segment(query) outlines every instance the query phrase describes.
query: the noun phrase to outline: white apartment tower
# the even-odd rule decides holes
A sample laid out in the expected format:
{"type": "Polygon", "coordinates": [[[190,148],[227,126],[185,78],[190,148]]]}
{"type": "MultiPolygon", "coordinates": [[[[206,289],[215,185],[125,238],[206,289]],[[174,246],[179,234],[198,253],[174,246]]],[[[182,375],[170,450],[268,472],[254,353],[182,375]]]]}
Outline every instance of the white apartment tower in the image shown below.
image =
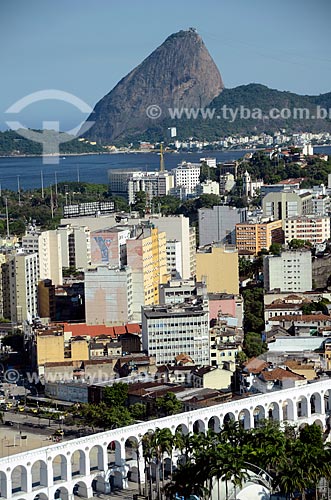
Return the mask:
{"type": "Polygon", "coordinates": [[[294,251],[288,250],[290,251],[283,251],[280,256],[273,256],[269,255],[264,257],[264,286],[267,292],[274,290],[278,290],[281,292],[303,292],[312,290],[312,259],[310,251],[294,251]]]}
{"type": "Polygon", "coordinates": [[[50,279],[54,285],[61,285],[63,281],[62,274],[62,263],[61,240],[60,236],[56,230],[51,230],[47,231],[33,231],[29,232],[24,236],[22,238],[22,248],[25,253],[37,253],[39,258],[39,280],[50,279]]]}
{"type": "Polygon", "coordinates": [[[66,268],[72,267],[76,269],[85,269],[91,263],[91,252],[90,229],[86,226],[77,226],[67,224],[69,225],[60,225],[58,228],[58,232],[61,240],[62,262],[63,267],[66,268]]]}
{"type": "Polygon", "coordinates": [[[200,182],[200,174],[201,168],[200,164],[196,164],[192,163],[183,162],[177,166],[173,171],[175,183],[175,187],[184,187],[186,191],[186,194],[194,194],[197,186],[200,182]]]}
{"type": "Polygon", "coordinates": [[[9,260],[9,279],[10,295],[11,321],[14,323],[21,323],[27,320],[30,321],[38,315],[38,292],[39,270],[38,253],[33,253],[29,254],[25,253],[18,253],[9,260]]]}

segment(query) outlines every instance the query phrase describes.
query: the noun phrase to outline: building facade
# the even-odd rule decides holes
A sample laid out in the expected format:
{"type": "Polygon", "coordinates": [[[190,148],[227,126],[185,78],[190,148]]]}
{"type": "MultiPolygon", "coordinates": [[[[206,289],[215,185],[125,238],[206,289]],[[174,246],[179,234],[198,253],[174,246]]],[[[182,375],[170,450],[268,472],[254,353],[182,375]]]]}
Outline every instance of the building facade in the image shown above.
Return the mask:
{"type": "Polygon", "coordinates": [[[291,217],[304,215],[312,213],[312,193],[308,192],[300,193],[284,190],[280,192],[270,192],[262,199],[263,217],[271,217],[275,220],[282,220],[291,217]]]}
{"type": "Polygon", "coordinates": [[[85,305],[86,323],[89,325],[96,325],[100,324],[111,325],[116,325],[125,324],[131,321],[133,317],[133,290],[131,269],[128,267],[118,268],[118,267],[103,266],[99,266],[85,270],[85,305]]]}
{"type": "Polygon", "coordinates": [[[27,233],[22,238],[22,248],[25,253],[38,253],[39,264],[40,280],[51,279],[54,285],[62,285],[63,281],[62,272],[62,259],[61,238],[57,230],[39,231],[35,230],[27,233]]]}
{"type": "Polygon", "coordinates": [[[247,208],[237,208],[223,205],[221,206],[215,206],[212,208],[202,208],[198,210],[199,224],[199,245],[202,246],[215,242],[219,242],[225,244],[230,244],[234,245],[236,241],[236,237],[235,230],[236,224],[245,222],[247,219],[247,208]]]}
{"type": "Polygon", "coordinates": [[[174,177],[174,183],[175,187],[184,187],[187,195],[191,195],[191,194],[195,193],[196,188],[200,182],[200,174],[201,168],[200,164],[189,163],[187,162],[183,162],[176,167],[176,168],[172,170],[174,177]]]}
{"type": "Polygon", "coordinates": [[[60,225],[57,230],[60,236],[61,241],[62,261],[63,268],[67,268],[71,267],[77,269],[85,269],[91,262],[91,250],[90,231],[89,227],[85,226],[67,224],[65,225],[60,225]]]}
{"type": "Polygon", "coordinates": [[[27,253],[18,253],[10,258],[9,263],[9,276],[10,298],[11,320],[14,323],[21,323],[25,321],[31,321],[34,317],[38,316],[38,292],[39,270],[39,261],[37,253],[25,254],[27,253]]]}
{"type": "Polygon", "coordinates": [[[181,354],[185,354],[192,358],[196,365],[210,365],[209,315],[208,306],[208,301],[202,300],[198,304],[194,305],[190,304],[184,305],[185,304],[150,307],[142,307],[142,340],[143,350],[147,351],[149,355],[155,357],[157,365],[169,364],[173,364],[175,357],[181,354]]]}
{"type": "Polygon", "coordinates": [[[196,256],[196,277],[197,281],[201,281],[206,283],[208,293],[220,293],[239,294],[239,281],[238,258],[238,250],[232,246],[226,246],[219,244],[207,246],[198,250],[196,256]]]}
{"type": "Polygon", "coordinates": [[[301,251],[283,251],[280,256],[273,256],[269,255],[264,257],[264,286],[267,292],[274,290],[278,290],[281,292],[301,292],[310,291],[312,288],[312,259],[310,251],[301,251]]]}
{"type": "Polygon", "coordinates": [[[132,299],[133,309],[133,317],[134,321],[138,321],[141,316],[141,305],[151,305],[159,303],[159,284],[168,282],[166,247],[166,234],[151,226],[144,227],[138,226],[136,236],[127,241],[127,265],[131,268],[132,276],[132,285],[133,295],[132,299]]]}
{"type": "Polygon", "coordinates": [[[330,217],[324,216],[326,217],[309,215],[310,216],[294,217],[289,218],[283,221],[283,226],[285,238],[285,243],[288,244],[293,239],[299,239],[311,242],[314,246],[322,243],[330,239],[330,217]]]}
{"type": "Polygon", "coordinates": [[[274,221],[259,223],[243,223],[237,224],[235,229],[236,233],[236,246],[239,251],[247,251],[254,252],[255,255],[263,249],[269,249],[272,243],[284,243],[284,235],[282,227],[282,220],[278,220],[274,221]]]}

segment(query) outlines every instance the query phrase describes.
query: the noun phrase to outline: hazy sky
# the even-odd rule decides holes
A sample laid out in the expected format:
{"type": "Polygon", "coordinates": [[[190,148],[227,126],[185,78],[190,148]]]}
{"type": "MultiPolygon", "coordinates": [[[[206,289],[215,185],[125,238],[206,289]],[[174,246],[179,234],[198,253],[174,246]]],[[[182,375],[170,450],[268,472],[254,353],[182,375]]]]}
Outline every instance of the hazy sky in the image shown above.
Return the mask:
{"type": "MultiPolygon", "coordinates": [[[[255,82],[262,83],[274,88],[305,94],[317,94],[331,91],[330,21],[331,17],[331,0],[173,0],[130,0],[0,0],[0,62],[0,128],[5,130],[8,117],[3,112],[17,100],[31,93],[46,89],[55,89],[73,93],[93,107],[98,100],[111,90],[116,83],[158,46],[172,33],[190,27],[196,27],[220,70],[226,87],[255,82]]],[[[71,105],[57,102],[44,101],[37,104],[32,104],[15,117],[27,126],[40,128],[43,120],[60,120],[60,130],[70,129],[86,117],[71,105]]]]}

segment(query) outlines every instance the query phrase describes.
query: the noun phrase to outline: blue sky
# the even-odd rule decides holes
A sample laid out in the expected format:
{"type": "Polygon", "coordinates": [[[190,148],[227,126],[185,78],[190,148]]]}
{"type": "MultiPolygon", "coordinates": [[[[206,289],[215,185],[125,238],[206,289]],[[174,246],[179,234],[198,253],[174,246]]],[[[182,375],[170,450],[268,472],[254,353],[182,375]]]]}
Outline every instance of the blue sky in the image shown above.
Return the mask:
{"type": "MultiPolygon", "coordinates": [[[[0,6],[0,52],[1,56],[0,79],[0,129],[7,128],[5,110],[16,101],[29,94],[43,89],[55,89],[73,93],[91,106],[112,89],[115,84],[159,45],[172,33],[192,26],[197,29],[220,70],[226,87],[232,87],[253,82],[263,83],[273,88],[305,94],[318,94],[331,91],[330,21],[331,17],[331,2],[327,0],[277,0],[273,2],[265,0],[170,0],[166,1],[148,0],[93,0],[2,0],[0,6]]],[[[25,126],[41,128],[42,120],[60,120],[61,131],[75,126],[86,117],[70,105],[57,102],[46,101],[28,106],[18,117],[25,126]]]]}

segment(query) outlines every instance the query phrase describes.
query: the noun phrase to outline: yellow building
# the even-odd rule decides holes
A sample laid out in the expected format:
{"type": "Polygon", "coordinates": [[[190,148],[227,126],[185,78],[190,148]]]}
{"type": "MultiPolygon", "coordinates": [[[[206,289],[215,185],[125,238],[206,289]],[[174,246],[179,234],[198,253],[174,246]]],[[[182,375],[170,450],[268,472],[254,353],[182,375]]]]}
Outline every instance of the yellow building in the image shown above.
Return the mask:
{"type": "Polygon", "coordinates": [[[284,239],[284,234],[282,228],[282,220],[275,220],[277,221],[272,221],[260,223],[242,223],[236,224],[236,246],[239,252],[243,250],[253,252],[256,254],[263,249],[269,249],[272,243],[283,243],[284,239]]]}
{"type": "Polygon", "coordinates": [[[205,281],[206,283],[208,293],[218,293],[239,294],[239,280],[238,257],[238,250],[233,246],[227,246],[220,244],[216,244],[212,245],[209,245],[198,250],[196,256],[196,278],[198,282],[205,281]]]}
{"type": "Polygon", "coordinates": [[[64,334],[63,326],[49,326],[47,327],[38,329],[35,333],[35,355],[34,359],[40,375],[44,375],[44,366],[48,363],[60,363],[66,361],[85,361],[89,360],[89,345],[88,340],[84,337],[77,337],[66,340],[64,334]]]}
{"type": "Polygon", "coordinates": [[[41,329],[36,331],[36,361],[38,368],[49,362],[59,362],[64,361],[64,354],[65,346],[63,329],[60,327],[50,327],[47,329],[41,329]]]}
{"type": "Polygon", "coordinates": [[[170,277],[167,271],[166,240],[166,232],[159,232],[157,228],[151,227],[138,227],[137,232],[134,238],[127,240],[127,263],[130,267],[132,272],[133,306],[133,315],[135,320],[141,318],[141,305],[153,305],[159,303],[159,284],[166,283],[170,277]]]}

